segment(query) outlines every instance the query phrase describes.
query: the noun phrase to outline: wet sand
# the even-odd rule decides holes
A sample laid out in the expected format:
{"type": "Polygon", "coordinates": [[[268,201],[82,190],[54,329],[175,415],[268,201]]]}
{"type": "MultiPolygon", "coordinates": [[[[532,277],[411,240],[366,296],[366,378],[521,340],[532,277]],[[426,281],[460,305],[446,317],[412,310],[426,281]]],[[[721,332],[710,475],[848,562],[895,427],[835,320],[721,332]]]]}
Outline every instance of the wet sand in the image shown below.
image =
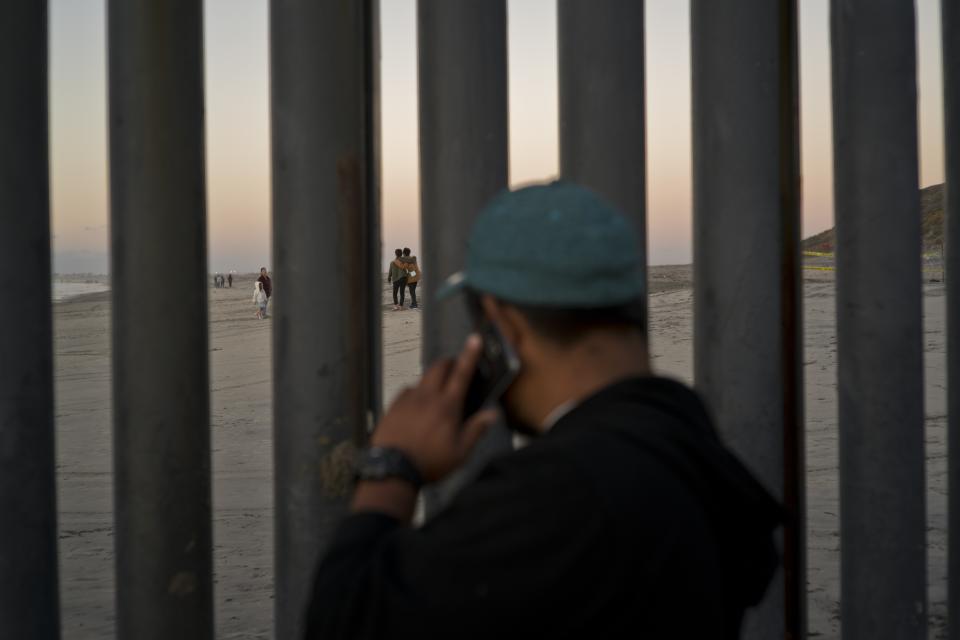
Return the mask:
{"type": "MultiPolygon", "coordinates": [[[[270,639],[272,627],[272,505],[270,320],[256,321],[251,297],[253,275],[236,279],[233,289],[210,289],[211,411],[213,457],[217,638],[270,639]]],[[[61,581],[64,639],[97,639],[114,637],[114,602],[110,426],[109,295],[95,294],[58,303],[54,310],[61,581]]],[[[839,638],[839,571],[835,303],[831,272],[808,271],[805,287],[805,364],[807,436],[810,637],[839,638]]],[[[925,339],[929,548],[931,616],[935,629],[930,637],[945,637],[946,557],[945,309],[942,284],[925,286],[925,339]]],[[[654,267],[650,274],[651,341],[655,367],[661,372],[691,382],[693,357],[691,267],[654,267]]],[[[384,396],[389,399],[419,374],[420,314],[414,311],[393,312],[389,308],[389,292],[384,288],[384,396]]]]}

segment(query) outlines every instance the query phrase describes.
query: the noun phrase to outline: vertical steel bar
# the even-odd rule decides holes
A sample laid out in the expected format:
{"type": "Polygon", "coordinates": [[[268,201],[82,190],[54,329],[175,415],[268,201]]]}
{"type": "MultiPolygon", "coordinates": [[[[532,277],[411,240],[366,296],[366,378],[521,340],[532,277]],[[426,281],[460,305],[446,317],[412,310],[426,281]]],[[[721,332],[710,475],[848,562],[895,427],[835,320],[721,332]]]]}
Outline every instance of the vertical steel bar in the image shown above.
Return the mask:
{"type": "Polygon", "coordinates": [[[0,270],[10,276],[4,279],[5,296],[12,304],[0,323],[0,519],[0,637],[54,639],[59,637],[52,347],[48,133],[47,1],[24,0],[0,3],[0,66],[3,70],[4,89],[0,94],[0,216],[4,224],[0,237],[0,270]]]}
{"type": "Polygon", "coordinates": [[[948,383],[948,637],[952,640],[960,640],[960,4],[955,0],[944,0],[942,4],[943,56],[945,133],[945,174],[946,182],[945,225],[946,255],[948,383]]]}
{"type": "Polygon", "coordinates": [[[646,276],[645,102],[644,43],[644,0],[558,0],[559,129],[560,176],[591,188],[614,204],[635,222],[646,276]]]}
{"type": "Polygon", "coordinates": [[[366,193],[368,200],[365,236],[367,241],[366,264],[369,282],[369,314],[370,322],[366,322],[369,366],[367,378],[369,398],[368,403],[372,412],[370,427],[380,418],[383,407],[383,353],[381,309],[383,305],[382,238],[382,190],[382,168],[381,67],[382,50],[380,28],[381,19],[380,0],[365,0],[370,4],[366,22],[365,39],[368,58],[365,81],[369,98],[366,102],[365,145],[367,157],[366,193]]]}
{"type": "MultiPolygon", "coordinates": [[[[445,278],[463,267],[463,257],[472,223],[485,202],[508,185],[508,125],[506,0],[419,0],[418,11],[420,159],[421,181],[421,235],[423,264],[430,277],[424,279],[423,362],[459,351],[470,328],[465,309],[458,302],[435,303],[434,294],[445,278]]],[[[510,448],[510,436],[502,427],[487,434],[466,471],[427,493],[428,512],[440,507],[491,453],[510,448]]]]}
{"type": "Polygon", "coordinates": [[[326,539],[344,512],[352,485],[351,464],[356,447],[363,442],[378,398],[374,342],[378,341],[381,284],[370,271],[380,261],[375,239],[378,229],[375,168],[371,168],[375,117],[374,76],[371,67],[374,3],[306,0],[272,0],[270,12],[271,70],[271,121],[273,140],[273,247],[276,299],[273,323],[275,504],[276,638],[286,640],[302,636],[301,622],[316,560],[326,539]],[[376,281],[376,305],[370,289],[376,281]]]}
{"type": "Polygon", "coordinates": [[[202,4],[187,0],[110,0],[108,12],[109,100],[113,319],[114,464],[118,633],[120,638],[213,638],[212,559],[209,415],[202,4]]]}
{"type": "Polygon", "coordinates": [[[737,0],[725,3],[697,0],[691,3],[693,133],[695,313],[695,383],[710,404],[725,438],[776,497],[784,502],[791,516],[784,533],[784,572],[777,576],[763,604],[746,619],[744,636],[756,638],[803,637],[805,585],[802,400],[799,256],[799,146],[798,139],[797,18],[795,1],[737,0]]]}
{"type": "Polygon", "coordinates": [[[906,0],[834,0],[831,4],[831,20],[837,268],[837,284],[841,529],[841,614],[843,637],[906,640],[926,637],[925,481],[921,290],[921,233],[919,208],[915,26],[914,3],[906,0]]]}

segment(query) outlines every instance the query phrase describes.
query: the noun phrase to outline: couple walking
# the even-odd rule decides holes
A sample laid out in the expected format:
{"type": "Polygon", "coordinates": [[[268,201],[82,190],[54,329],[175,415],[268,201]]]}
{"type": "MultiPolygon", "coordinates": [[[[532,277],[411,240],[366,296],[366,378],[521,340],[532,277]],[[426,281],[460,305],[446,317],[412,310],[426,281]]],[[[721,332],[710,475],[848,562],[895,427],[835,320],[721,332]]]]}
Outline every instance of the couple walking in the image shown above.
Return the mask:
{"type": "Polygon", "coordinates": [[[402,250],[398,248],[395,252],[395,259],[391,262],[388,275],[388,282],[393,282],[393,299],[395,311],[404,309],[406,289],[410,291],[411,302],[410,309],[418,309],[418,304],[416,294],[416,289],[421,277],[421,272],[416,257],[411,255],[411,251],[408,247],[402,250]]]}

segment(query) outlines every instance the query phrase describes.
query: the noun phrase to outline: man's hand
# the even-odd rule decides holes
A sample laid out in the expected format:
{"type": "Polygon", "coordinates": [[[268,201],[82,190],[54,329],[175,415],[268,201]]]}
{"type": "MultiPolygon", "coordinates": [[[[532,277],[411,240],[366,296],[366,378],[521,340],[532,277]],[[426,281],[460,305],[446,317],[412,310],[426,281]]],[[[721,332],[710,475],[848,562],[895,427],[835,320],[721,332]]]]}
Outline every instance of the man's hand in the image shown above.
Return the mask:
{"type": "Polygon", "coordinates": [[[466,424],[462,424],[462,412],[467,390],[482,350],[482,342],[479,336],[471,335],[457,360],[443,360],[431,366],[416,387],[408,389],[401,393],[376,428],[371,439],[371,445],[397,448],[407,455],[417,468],[426,484],[441,480],[463,463],[478,440],[497,418],[496,410],[482,411],[468,420],[466,424]]]}

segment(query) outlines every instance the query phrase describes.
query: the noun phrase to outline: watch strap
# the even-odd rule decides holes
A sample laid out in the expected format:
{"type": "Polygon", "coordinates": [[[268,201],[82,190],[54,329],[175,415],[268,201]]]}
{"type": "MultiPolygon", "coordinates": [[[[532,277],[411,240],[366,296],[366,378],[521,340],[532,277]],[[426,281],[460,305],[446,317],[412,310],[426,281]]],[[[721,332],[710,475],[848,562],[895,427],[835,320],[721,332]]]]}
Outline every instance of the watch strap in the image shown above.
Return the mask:
{"type": "Polygon", "coordinates": [[[373,446],[365,450],[358,459],[355,471],[355,481],[380,481],[393,478],[403,480],[408,482],[418,489],[423,485],[422,476],[414,464],[405,453],[397,448],[373,446]]]}

